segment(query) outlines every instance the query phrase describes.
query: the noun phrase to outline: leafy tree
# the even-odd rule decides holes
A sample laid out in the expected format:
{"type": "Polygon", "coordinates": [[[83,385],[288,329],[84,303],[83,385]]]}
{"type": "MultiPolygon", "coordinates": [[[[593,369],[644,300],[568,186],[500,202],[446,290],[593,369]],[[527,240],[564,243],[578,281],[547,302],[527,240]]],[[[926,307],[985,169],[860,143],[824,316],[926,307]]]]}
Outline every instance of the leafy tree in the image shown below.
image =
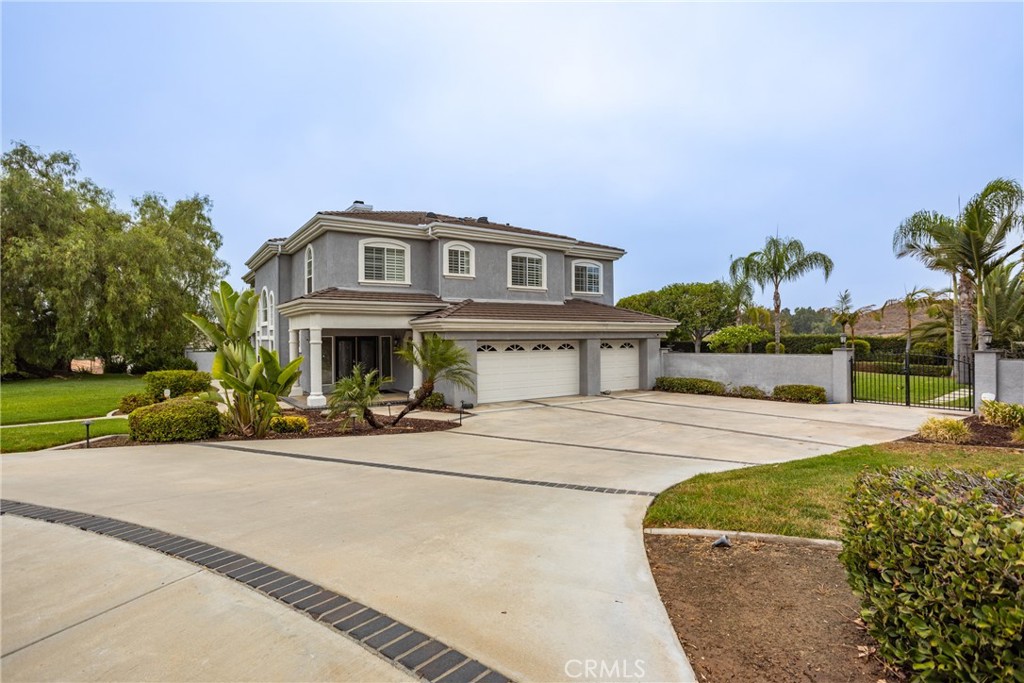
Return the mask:
{"type": "Polygon", "coordinates": [[[446,381],[458,387],[473,389],[475,385],[473,378],[474,373],[468,352],[451,339],[443,338],[435,334],[426,334],[420,344],[411,343],[395,352],[400,358],[421,370],[423,377],[421,385],[417,388],[413,398],[393,421],[392,426],[397,425],[407,414],[421,405],[426,398],[432,394],[438,381],[446,381]]]}
{"type": "Polygon", "coordinates": [[[749,278],[763,289],[770,283],[773,287],[773,295],[776,353],[781,351],[781,304],[780,287],[782,283],[795,280],[814,270],[821,270],[824,274],[826,282],[830,276],[834,265],[831,259],[823,253],[815,251],[808,252],[800,240],[787,237],[771,236],[766,239],[764,248],[732,262],[730,273],[749,278]]]}
{"type": "Polygon", "coordinates": [[[704,338],[734,321],[736,317],[733,292],[728,284],[718,281],[709,283],[680,283],[668,285],[659,290],[626,297],[618,301],[618,306],[677,320],[680,325],[668,334],[669,341],[692,340],[698,353],[704,338]]]}
{"type": "Polygon", "coordinates": [[[372,405],[380,399],[381,385],[393,381],[392,377],[380,377],[376,369],[364,372],[361,364],[356,364],[352,369],[351,374],[337,381],[328,400],[329,415],[332,419],[339,416],[344,417],[342,429],[348,429],[352,421],[368,423],[373,429],[379,429],[383,426],[377,419],[372,410],[372,405]]]}
{"type": "Polygon", "coordinates": [[[772,337],[767,331],[755,325],[746,324],[726,327],[713,334],[709,339],[709,345],[712,351],[719,353],[737,353],[749,348],[752,344],[768,340],[772,337]]]}
{"type": "Polygon", "coordinates": [[[280,366],[277,352],[261,347],[257,350],[251,342],[256,329],[258,296],[250,289],[235,293],[229,283],[222,281],[219,288],[211,293],[210,298],[217,322],[196,314],[184,314],[186,318],[215,345],[216,351],[212,366],[212,376],[222,382],[223,394],[213,391],[206,397],[210,400],[226,405],[233,429],[238,434],[263,438],[268,431],[271,419],[278,413],[278,398],[286,395],[300,376],[301,356],[293,360],[285,367],[280,366]]]}
{"type": "Polygon", "coordinates": [[[107,359],[118,356],[131,360],[158,355],[180,355],[185,345],[194,338],[194,331],[180,314],[206,309],[205,293],[227,269],[215,255],[222,241],[209,220],[210,199],[198,195],[169,205],[160,195],[146,195],[134,201],[130,213],[115,209],[112,195],[81,175],[78,161],[69,152],[42,154],[23,143],[17,143],[0,159],[0,226],[3,287],[0,291],[0,351],[3,373],[20,371],[38,375],[68,370],[73,356],[97,355],[107,359]]]}

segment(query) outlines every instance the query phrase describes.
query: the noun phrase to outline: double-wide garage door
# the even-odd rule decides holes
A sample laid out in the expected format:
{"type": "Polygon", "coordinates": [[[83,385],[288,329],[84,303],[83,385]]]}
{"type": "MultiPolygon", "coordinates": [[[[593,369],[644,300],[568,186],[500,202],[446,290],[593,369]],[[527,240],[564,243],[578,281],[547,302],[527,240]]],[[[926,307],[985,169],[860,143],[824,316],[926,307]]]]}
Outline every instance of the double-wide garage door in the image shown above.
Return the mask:
{"type": "MultiPolygon", "coordinates": [[[[477,398],[479,403],[534,399],[578,394],[580,390],[580,368],[579,345],[576,341],[509,341],[505,342],[480,342],[477,349],[477,398]]],[[[639,388],[639,344],[636,340],[602,342],[600,352],[601,391],[614,391],[639,388]]]]}

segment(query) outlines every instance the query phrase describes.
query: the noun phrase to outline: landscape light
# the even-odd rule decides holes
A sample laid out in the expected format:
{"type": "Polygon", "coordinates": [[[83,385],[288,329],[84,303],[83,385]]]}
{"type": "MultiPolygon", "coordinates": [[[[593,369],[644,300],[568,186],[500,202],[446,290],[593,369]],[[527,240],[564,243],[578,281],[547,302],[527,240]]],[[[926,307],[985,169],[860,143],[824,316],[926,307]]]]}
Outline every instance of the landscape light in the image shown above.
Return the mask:
{"type": "Polygon", "coordinates": [[[83,422],[85,427],[86,435],[86,448],[90,448],[90,427],[93,421],[88,419],[83,422]]]}

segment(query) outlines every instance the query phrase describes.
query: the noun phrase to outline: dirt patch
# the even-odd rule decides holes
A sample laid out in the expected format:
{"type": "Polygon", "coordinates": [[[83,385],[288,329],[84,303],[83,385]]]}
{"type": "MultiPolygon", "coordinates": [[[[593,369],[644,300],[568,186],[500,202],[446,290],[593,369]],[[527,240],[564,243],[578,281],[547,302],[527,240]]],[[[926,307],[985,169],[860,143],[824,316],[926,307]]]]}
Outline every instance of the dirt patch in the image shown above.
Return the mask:
{"type": "MultiPolygon", "coordinates": [[[[455,421],[420,419],[405,417],[396,428],[389,425],[395,418],[387,416],[378,416],[378,420],[386,426],[376,431],[367,425],[352,425],[351,429],[343,432],[339,431],[341,423],[339,419],[327,419],[318,411],[296,411],[282,411],[282,415],[306,417],[309,421],[309,431],[302,433],[281,433],[271,432],[262,440],[228,434],[205,442],[238,441],[258,441],[306,438],[365,436],[417,433],[448,430],[460,426],[455,421]]],[[[133,441],[127,434],[92,441],[91,448],[154,445],[150,443],[133,441]]],[[[84,444],[67,446],[67,449],[85,448],[84,444]]]]}
{"type": "Polygon", "coordinates": [[[904,680],[902,674],[887,669],[875,654],[872,640],[857,620],[859,604],[848,585],[836,550],[756,542],[737,542],[729,549],[711,548],[712,539],[681,536],[648,535],[644,537],[653,574],[673,625],[699,681],[750,683],[773,682],[875,682],[904,680]]]}
{"type": "MultiPolygon", "coordinates": [[[[1010,448],[1022,449],[1024,446],[1021,442],[1013,441],[1013,428],[992,425],[986,422],[979,416],[972,416],[963,420],[970,430],[969,439],[962,444],[957,445],[1010,448]]],[[[903,439],[907,441],[921,443],[939,443],[924,438],[918,435],[914,435],[903,439]]]]}

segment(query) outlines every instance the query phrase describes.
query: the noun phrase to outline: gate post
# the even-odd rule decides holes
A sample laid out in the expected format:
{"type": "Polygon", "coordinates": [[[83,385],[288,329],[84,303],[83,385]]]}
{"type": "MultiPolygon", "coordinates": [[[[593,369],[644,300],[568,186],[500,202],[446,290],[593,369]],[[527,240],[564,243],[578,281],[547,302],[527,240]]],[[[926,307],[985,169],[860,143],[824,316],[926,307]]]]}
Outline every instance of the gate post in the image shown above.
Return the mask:
{"type": "Polygon", "coordinates": [[[832,402],[837,403],[853,403],[853,366],[852,362],[854,350],[850,348],[833,348],[832,353],[832,402]]]}
{"type": "Polygon", "coordinates": [[[990,394],[997,399],[998,371],[998,361],[1002,351],[990,350],[982,351],[974,351],[974,411],[980,410],[983,394],[990,394]]]}

